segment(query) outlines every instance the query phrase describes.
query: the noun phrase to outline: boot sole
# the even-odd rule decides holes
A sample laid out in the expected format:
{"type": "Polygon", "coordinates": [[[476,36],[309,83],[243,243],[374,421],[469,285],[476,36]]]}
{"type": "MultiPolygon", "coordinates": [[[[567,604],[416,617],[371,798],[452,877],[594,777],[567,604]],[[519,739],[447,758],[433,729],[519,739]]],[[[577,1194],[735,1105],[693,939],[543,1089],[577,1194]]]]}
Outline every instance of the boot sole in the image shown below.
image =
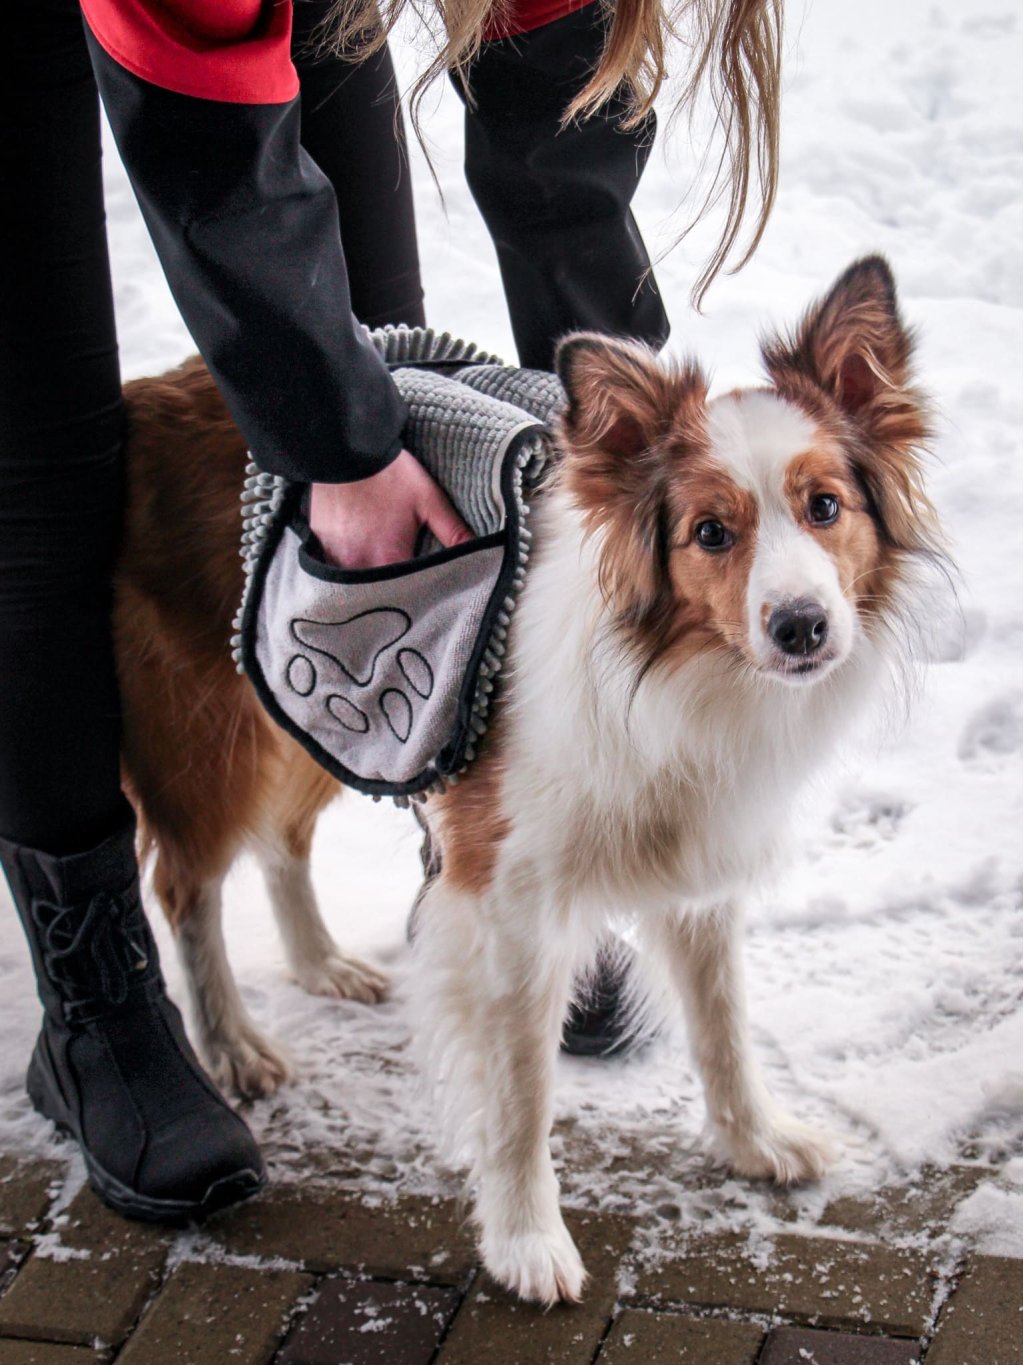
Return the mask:
{"type": "Polygon", "coordinates": [[[126,1218],[174,1226],[200,1221],[220,1210],[253,1197],[265,1187],[267,1180],[266,1172],[244,1168],[212,1183],[200,1200],[167,1200],[145,1196],[125,1185],[96,1161],[82,1142],[81,1137],[65,1107],[57,1098],[59,1092],[52,1077],[47,1077],[38,1050],[33,1052],[26,1077],[26,1089],[34,1108],[63,1134],[76,1142],[83,1156],[90,1186],[103,1203],[126,1218]]]}

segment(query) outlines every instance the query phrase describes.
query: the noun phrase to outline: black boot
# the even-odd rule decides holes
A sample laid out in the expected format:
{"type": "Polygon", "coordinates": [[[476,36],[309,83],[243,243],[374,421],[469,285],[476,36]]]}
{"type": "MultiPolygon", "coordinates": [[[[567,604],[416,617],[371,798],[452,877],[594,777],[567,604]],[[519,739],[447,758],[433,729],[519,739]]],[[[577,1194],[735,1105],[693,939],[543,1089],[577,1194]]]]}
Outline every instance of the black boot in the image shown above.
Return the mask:
{"type": "Polygon", "coordinates": [[[34,1107],[80,1143],[93,1189],[106,1204],[125,1216],[170,1223],[195,1219],[254,1194],[265,1182],[265,1171],[255,1139],[203,1071],[185,1035],[179,1011],[166,995],[155,942],[141,905],[134,842],[134,820],[128,812],[115,834],[87,853],[59,858],[0,839],[0,856],[31,950],[45,1016],[28,1069],[27,1088],[34,1107]]]}

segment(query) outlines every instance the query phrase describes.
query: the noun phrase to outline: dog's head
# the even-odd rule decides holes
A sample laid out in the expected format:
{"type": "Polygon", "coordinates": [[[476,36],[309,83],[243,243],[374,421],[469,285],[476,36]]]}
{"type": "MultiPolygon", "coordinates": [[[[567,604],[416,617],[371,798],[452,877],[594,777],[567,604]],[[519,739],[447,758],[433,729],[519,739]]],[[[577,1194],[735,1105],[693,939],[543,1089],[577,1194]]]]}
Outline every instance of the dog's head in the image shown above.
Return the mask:
{"type": "Polygon", "coordinates": [[[792,337],[767,339],[762,351],[771,386],[737,391],[708,401],[706,382],[696,365],[661,364],[646,347],[590,334],[569,336],[558,350],[557,367],[569,399],[561,426],[565,483],[590,532],[599,535],[601,588],[644,670],[715,650],[761,676],[801,686],[826,676],[848,659],[861,635],[894,625],[901,584],[912,558],[933,553],[938,537],[934,512],[922,488],[920,458],[928,427],[922,398],[910,384],[911,337],[900,319],[892,274],[881,257],[856,262],[805,316],[792,337]]]}

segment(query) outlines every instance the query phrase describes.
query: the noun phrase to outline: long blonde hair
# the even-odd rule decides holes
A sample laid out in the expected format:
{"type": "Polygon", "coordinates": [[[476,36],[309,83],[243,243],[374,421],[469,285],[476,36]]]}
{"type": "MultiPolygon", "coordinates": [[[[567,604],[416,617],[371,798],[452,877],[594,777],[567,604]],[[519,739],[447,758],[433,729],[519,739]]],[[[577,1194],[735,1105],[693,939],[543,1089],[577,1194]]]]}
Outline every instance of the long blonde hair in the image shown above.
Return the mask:
{"type": "MultiPolygon", "coordinates": [[[[762,237],[774,203],[778,177],[780,74],[783,0],[600,0],[609,18],[608,33],[600,61],[587,84],[563,112],[563,125],[595,115],[614,95],[625,92],[628,106],[622,128],[636,128],[650,112],[668,76],[666,52],[673,39],[689,52],[687,76],[676,103],[676,112],[692,107],[698,92],[707,89],[713,105],[721,145],[710,186],[690,227],[727,198],[726,219],[718,242],[693,288],[693,302],[697,308],[734,249],[747,213],[753,181],[759,203],[750,237],[732,271],[738,271],[749,261],[762,237]]],[[[414,83],[411,94],[412,118],[419,134],[419,109],[425,92],[437,77],[451,71],[466,89],[468,68],[479,50],[486,26],[506,14],[509,0],[335,0],[321,32],[325,46],[349,59],[359,60],[379,50],[409,4],[425,19],[432,8],[443,27],[438,54],[414,83]]]]}

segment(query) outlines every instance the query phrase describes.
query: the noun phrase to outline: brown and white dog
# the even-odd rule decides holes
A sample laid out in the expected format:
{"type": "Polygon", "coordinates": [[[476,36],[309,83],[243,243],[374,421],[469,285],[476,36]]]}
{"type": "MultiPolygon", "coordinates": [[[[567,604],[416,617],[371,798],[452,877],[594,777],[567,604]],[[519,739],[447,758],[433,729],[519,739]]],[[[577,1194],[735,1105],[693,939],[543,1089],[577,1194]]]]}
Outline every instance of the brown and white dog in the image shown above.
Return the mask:
{"type": "MultiPolygon", "coordinates": [[[[779,862],[791,799],[880,681],[905,659],[917,565],[938,550],[937,522],[920,482],[926,414],[909,377],[910,346],[886,262],[874,257],[852,266],[788,339],[764,345],[769,385],[709,399],[698,368],[659,362],[646,348],[590,334],[567,339],[557,359],[567,394],[556,477],[535,505],[533,563],[514,618],[504,696],[481,753],[461,783],[425,807],[444,868],[421,901],[414,982],[417,1031],[472,1169],[483,1259],[494,1276],[526,1299],[578,1299],[586,1273],[561,1217],[549,1145],[555,1056],[573,974],[599,941],[610,916],[633,910],[637,935],[669,970],[685,1009],[713,1129],[724,1157],[739,1174],[791,1182],[820,1175],[829,1160],[828,1140],[778,1110],[757,1074],[748,1044],[739,945],[742,898],[779,862]]],[[[286,1076],[284,1062],[245,1012],[226,961],[220,926],[220,881],[243,845],[260,857],[291,969],[309,991],[375,1000],[385,987],[382,977],[335,946],[317,911],[306,862],[315,819],[337,786],[269,722],[226,649],[240,588],[237,495],[246,453],[202,366],[192,361],[164,378],[130,384],[130,524],[118,590],[117,627],[126,715],[125,769],[156,859],[155,885],[181,947],[201,1051],[219,1080],[248,1094],[268,1093],[286,1076]]]]}

